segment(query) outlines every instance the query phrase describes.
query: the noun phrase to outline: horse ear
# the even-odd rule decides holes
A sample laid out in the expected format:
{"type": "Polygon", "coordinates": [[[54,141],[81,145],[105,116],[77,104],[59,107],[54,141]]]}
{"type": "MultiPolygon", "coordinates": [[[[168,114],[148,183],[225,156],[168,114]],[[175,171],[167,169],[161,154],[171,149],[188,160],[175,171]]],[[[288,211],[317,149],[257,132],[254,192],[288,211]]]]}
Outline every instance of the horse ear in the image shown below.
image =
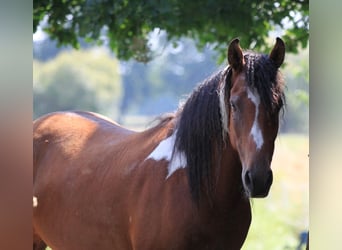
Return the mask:
{"type": "Polygon", "coordinates": [[[269,56],[269,57],[275,64],[278,69],[282,64],[284,60],[285,54],[285,44],[282,39],[281,40],[278,36],[276,39],[276,43],[269,56]]]}
{"type": "Polygon", "coordinates": [[[243,53],[241,48],[239,44],[239,39],[237,38],[233,40],[232,40],[228,48],[228,53],[227,58],[228,56],[228,62],[230,66],[231,66],[233,70],[238,71],[242,70],[244,62],[243,53]]]}

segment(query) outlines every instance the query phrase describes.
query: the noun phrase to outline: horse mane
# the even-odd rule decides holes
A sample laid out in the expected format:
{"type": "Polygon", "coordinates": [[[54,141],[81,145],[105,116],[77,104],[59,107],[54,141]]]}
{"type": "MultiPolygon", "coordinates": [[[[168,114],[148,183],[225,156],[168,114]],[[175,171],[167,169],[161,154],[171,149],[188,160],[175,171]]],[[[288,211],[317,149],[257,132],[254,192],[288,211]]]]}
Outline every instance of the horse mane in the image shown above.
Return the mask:
{"type": "MultiPolygon", "coordinates": [[[[187,167],[186,169],[191,193],[194,200],[198,202],[202,189],[210,196],[213,186],[212,173],[214,158],[216,155],[220,158],[223,144],[221,115],[219,105],[218,87],[221,82],[226,79],[227,70],[221,70],[202,82],[192,93],[187,100],[179,110],[179,119],[176,125],[176,136],[174,148],[174,152],[183,152],[187,160],[187,167]]],[[[216,165],[219,166],[219,160],[216,165]]]]}
{"type": "MultiPolygon", "coordinates": [[[[193,199],[198,203],[203,191],[210,199],[214,187],[215,169],[221,165],[222,151],[225,144],[225,137],[222,136],[223,126],[222,116],[220,108],[219,92],[221,84],[225,84],[225,100],[229,100],[232,70],[228,67],[215,73],[197,86],[185,102],[178,110],[174,116],[166,116],[166,119],[162,119],[164,122],[169,119],[175,119],[175,129],[176,137],[173,152],[173,156],[178,152],[184,153],[187,161],[187,173],[190,190],[193,199]]],[[[266,55],[251,52],[243,54],[246,64],[246,74],[248,85],[255,88],[259,94],[268,114],[271,115],[276,113],[282,108],[285,103],[284,88],[284,82],[278,69],[266,55]]]]}

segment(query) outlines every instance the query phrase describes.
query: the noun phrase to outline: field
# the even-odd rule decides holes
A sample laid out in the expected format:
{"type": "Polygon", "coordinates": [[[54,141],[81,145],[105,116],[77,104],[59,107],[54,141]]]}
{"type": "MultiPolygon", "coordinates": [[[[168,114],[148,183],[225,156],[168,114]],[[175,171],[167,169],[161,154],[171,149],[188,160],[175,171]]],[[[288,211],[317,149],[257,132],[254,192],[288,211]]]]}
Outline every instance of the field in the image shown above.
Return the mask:
{"type": "Polygon", "coordinates": [[[299,235],[301,231],[307,231],[309,226],[309,141],[308,137],[299,135],[280,135],[276,141],[276,146],[273,158],[272,167],[274,175],[274,181],[269,196],[264,199],[252,199],[252,222],[248,236],[242,250],[296,250],[299,242],[299,235]]]}
{"type": "MultiPolygon", "coordinates": [[[[251,201],[252,207],[252,222],[248,236],[242,250],[296,250],[299,243],[299,234],[303,231],[307,231],[309,226],[309,141],[308,137],[300,135],[283,134],[277,137],[275,150],[273,158],[272,167],[274,175],[274,181],[269,196],[264,199],[254,199],[251,201]]],[[[299,250],[305,249],[304,247],[299,250]]]]}

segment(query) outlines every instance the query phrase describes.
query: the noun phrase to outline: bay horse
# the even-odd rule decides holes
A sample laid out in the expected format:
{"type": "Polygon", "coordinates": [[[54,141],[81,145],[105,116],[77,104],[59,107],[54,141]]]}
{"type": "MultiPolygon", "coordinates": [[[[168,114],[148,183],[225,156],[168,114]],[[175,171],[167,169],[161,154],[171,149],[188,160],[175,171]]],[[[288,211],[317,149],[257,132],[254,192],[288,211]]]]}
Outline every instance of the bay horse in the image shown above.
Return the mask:
{"type": "Polygon", "coordinates": [[[250,198],[267,196],[273,180],[271,167],[274,145],[279,126],[279,113],[285,104],[284,83],[279,68],[284,61],[285,45],[279,37],[269,55],[242,50],[236,38],[228,46],[228,66],[215,73],[199,85],[177,111],[161,118],[156,125],[140,132],[129,130],[101,115],[82,111],[50,113],[33,121],[34,186],[33,229],[33,249],[45,249],[46,244],[55,250],[72,250],[117,249],[122,250],[181,249],[240,249],[245,241],[251,221],[250,198]]]}

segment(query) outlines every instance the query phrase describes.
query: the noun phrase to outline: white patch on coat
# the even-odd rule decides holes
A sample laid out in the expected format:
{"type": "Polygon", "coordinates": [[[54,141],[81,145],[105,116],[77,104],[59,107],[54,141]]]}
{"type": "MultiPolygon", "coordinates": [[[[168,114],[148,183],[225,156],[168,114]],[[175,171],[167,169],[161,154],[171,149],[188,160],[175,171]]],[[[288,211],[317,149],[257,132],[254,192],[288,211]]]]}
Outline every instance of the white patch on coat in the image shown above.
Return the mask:
{"type": "Polygon", "coordinates": [[[33,196],[33,207],[37,207],[38,205],[38,200],[36,196],[33,196]]]}
{"type": "Polygon", "coordinates": [[[170,177],[176,170],[183,168],[185,168],[187,164],[187,161],[184,153],[182,152],[177,152],[172,156],[173,149],[175,144],[176,132],[174,132],[173,135],[165,139],[159,143],[159,144],[151,153],[146,159],[152,159],[156,161],[165,160],[169,161],[168,168],[168,174],[166,178],[166,179],[170,177]]]}
{"type": "Polygon", "coordinates": [[[262,146],[264,141],[263,138],[262,132],[259,125],[258,121],[259,107],[260,102],[260,98],[259,94],[253,89],[252,91],[249,87],[247,90],[248,99],[249,98],[255,105],[255,116],[251,131],[250,133],[256,145],[257,150],[259,150],[262,146]]]}

